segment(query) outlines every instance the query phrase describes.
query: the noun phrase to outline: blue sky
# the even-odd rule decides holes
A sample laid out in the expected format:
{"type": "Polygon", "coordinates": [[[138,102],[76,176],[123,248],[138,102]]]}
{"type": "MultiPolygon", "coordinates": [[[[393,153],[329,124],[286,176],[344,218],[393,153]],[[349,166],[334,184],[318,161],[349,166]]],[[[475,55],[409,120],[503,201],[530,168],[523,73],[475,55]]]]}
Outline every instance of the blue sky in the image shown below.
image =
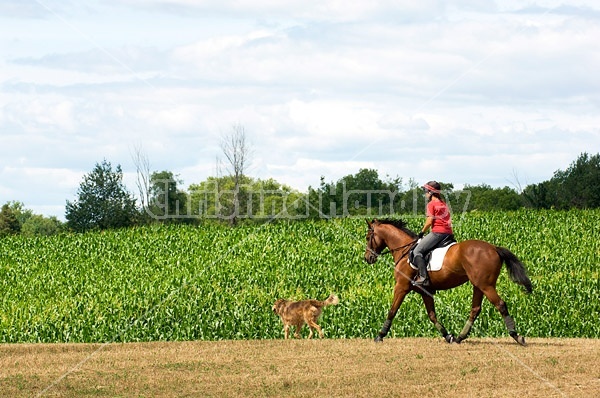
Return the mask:
{"type": "Polygon", "coordinates": [[[137,195],[132,154],[139,147],[148,157],[152,170],[175,172],[184,182],[184,188],[216,174],[218,159],[224,160],[219,143],[237,125],[243,126],[253,152],[247,175],[257,178],[271,178],[302,191],[319,184],[321,175],[331,182],[365,168],[376,168],[381,176],[412,178],[419,182],[436,179],[456,185],[524,186],[550,179],[556,170],[565,169],[583,152],[600,152],[600,5],[595,1],[326,1],[274,1],[108,0],[104,1],[2,0],[0,8],[0,204],[16,199],[37,213],[64,218],[65,200],[74,200],[83,176],[104,159],[122,166],[128,190],[137,195]]]}

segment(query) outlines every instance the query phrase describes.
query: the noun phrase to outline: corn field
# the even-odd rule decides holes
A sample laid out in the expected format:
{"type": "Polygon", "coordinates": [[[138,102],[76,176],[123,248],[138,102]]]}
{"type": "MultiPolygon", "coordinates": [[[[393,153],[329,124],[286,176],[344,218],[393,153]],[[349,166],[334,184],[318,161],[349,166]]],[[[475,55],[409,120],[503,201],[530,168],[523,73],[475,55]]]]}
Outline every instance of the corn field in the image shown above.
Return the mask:
{"type": "MultiPolygon", "coordinates": [[[[280,320],[270,310],[277,298],[299,299],[312,298],[325,299],[331,292],[339,295],[341,304],[325,309],[320,323],[329,338],[372,338],[378,332],[390,307],[394,282],[391,256],[383,256],[373,266],[364,263],[366,224],[364,219],[339,219],[295,222],[280,221],[254,226],[231,228],[216,224],[196,226],[160,225],[120,230],[30,238],[19,236],[0,239],[0,342],[111,342],[282,338],[283,330],[280,320]]],[[[508,248],[520,258],[527,268],[535,290],[528,296],[509,280],[505,268],[500,274],[498,290],[514,318],[519,332],[527,337],[600,337],[600,238],[600,210],[544,211],[521,210],[516,212],[468,213],[454,217],[456,239],[481,239],[508,248]]],[[[390,337],[439,336],[427,318],[420,295],[412,294],[406,298],[392,326],[390,337]]],[[[451,333],[458,334],[469,315],[472,289],[468,283],[454,290],[437,292],[436,303],[438,317],[451,333]]],[[[508,336],[503,321],[493,306],[484,300],[483,309],[470,335],[476,337],[508,336]]],[[[409,227],[416,230],[422,226],[423,218],[408,218],[409,227]]]]}

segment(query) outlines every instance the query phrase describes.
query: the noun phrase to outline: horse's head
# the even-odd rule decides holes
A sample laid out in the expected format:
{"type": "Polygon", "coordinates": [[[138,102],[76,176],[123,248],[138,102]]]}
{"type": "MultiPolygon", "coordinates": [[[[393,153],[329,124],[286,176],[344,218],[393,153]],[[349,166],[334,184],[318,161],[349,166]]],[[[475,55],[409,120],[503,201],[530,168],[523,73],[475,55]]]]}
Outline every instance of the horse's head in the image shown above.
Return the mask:
{"type": "Polygon", "coordinates": [[[382,237],[377,235],[376,229],[379,223],[376,219],[371,222],[367,220],[368,229],[366,237],[366,248],[364,256],[365,261],[369,264],[375,263],[382,250],[386,247],[386,244],[382,237]]]}

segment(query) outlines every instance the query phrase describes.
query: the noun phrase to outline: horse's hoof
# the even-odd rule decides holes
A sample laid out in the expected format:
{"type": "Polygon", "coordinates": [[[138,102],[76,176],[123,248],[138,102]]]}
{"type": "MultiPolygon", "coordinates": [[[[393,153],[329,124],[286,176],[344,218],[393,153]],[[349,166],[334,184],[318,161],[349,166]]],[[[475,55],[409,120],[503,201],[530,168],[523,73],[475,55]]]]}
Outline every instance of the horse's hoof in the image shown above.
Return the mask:
{"type": "Polygon", "coordinates": [[[445,338],[446,342],[450,344],[456,342],[457,342],[457,341],[452,334],[449,334],[445,336],[445,338]]]}
{"type": "Polygon", "coordinates": [[[522,346],[526,346],[525,338],[522,336],[518,335],[516,331],[513,331],[509,332],[510,335],[516,342],[522,346]]]}
{"type": "Polygon", "coordinates": [[[383,341],[383,337],[382,337],[378,335],[378,336],[375,337],[374,342],[378,343],[382,343],[383,341]]]}

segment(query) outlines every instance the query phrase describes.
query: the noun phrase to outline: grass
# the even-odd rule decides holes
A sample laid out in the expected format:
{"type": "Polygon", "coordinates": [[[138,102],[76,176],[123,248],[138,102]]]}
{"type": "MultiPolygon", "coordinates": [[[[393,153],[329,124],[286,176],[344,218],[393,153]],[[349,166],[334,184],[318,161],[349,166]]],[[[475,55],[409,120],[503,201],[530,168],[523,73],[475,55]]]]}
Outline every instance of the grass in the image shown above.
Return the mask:
{"type": "Polygon", "coordinates": [[[474,396],[497,397],[511,396],[532,397],[592,397],[600,386],[600,365],[597,360],[600,353],[600,340],[578,339],[530,339],[528,347],[521,347],[509,339],[471,339],[459,345],[448,345],[441,339],[419,338],[388,339],[381,344],[365,339],[214,341],[94,344],[9,344],[0,346],[0,395],[15,397],[47,396],[58,397],[171,397],[192,396],[215,397],[310,397],[317,396],[340,397],[457,397],[474,396]]]}

